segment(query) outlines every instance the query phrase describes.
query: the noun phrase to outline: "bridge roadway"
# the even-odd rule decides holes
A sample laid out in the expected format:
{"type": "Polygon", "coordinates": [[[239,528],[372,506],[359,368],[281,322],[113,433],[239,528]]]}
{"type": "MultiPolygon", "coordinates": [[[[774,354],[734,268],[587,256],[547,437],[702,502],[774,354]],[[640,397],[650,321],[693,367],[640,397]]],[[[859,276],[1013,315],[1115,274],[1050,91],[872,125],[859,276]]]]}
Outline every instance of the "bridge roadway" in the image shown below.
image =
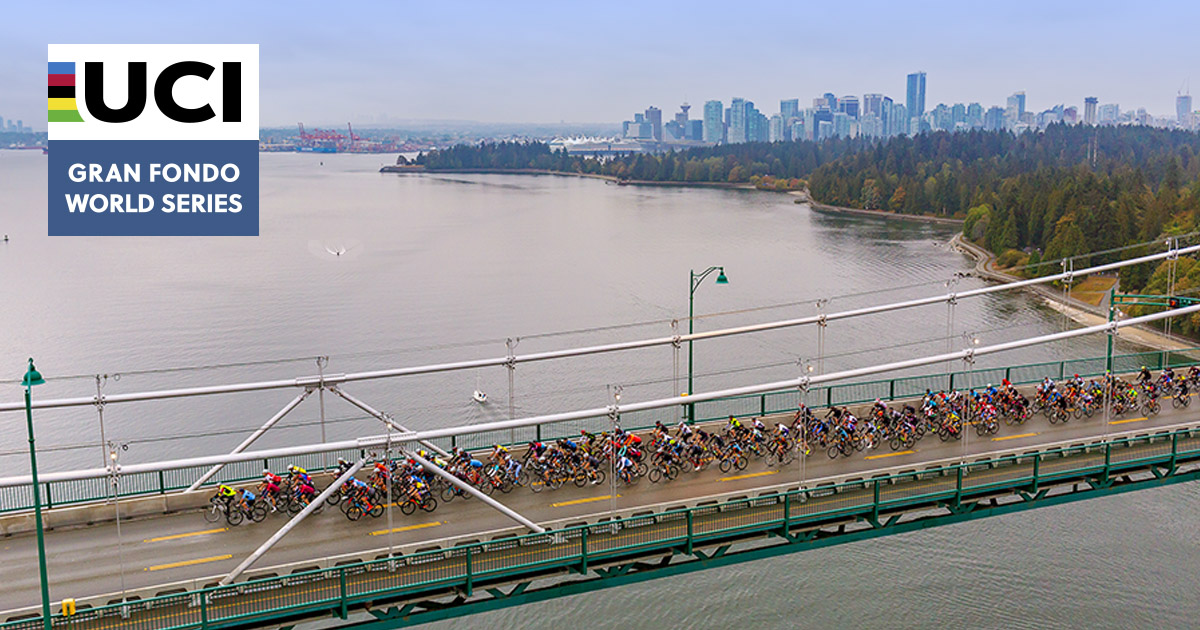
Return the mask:
{"type": "MultiPolygon", "coordinates": [[[[131,589],[195,580],[198,587],[209,584],[232,569],[286,522],[277,514],[260,523],[245,523],[236,527],[207,523],[197,511],[122,521],[120,555],[115,522],[46,532],[51,601],[121,592],[122,585],[131,589]]],[[[388,534],[386,516],[351,522],[336,509],[313,515],[260,560],[255,569],[308,561],[312,567],[321,558],[380,550],[384,554],[390,542],[398,546],[510,528],[514,523],[477,500],[455,500],[430,514],[420,513],[406,517],[394,509],[393,532],[388,534]]],[[[654,484],[643,478],[635,487],[618,487],[614,498],[607,483],[578,489],[569,484],[558,490],[535,493],[522,487],[496,498],[538,523],[600,515],[614,507],[627,513],[635,508],[732,492],[753,496],[756,490],[788,483],[798,487],[800,476],[798,461],[783,469],[766,467],[761,461],[752,461],[746,470],[723,474],[714,467],[698,473],[685,472],[673,482],[654,484]]],[[[1106,433],[1148,429],[1199,420],[1200,408],[1175,410],[1168,402],[1160,414],[1149,418],[1129,413],[1111,420],[1107,428],[1101,416],[1072,420],[1066,424],[1052,425],[1040,414],[1021,426],[1002,426],[998,435],[981,437],[969,433],[968,456],[1010,449],[1035,449],[1041,444],[1101,437],[1106,433]]],[[[883,468],[920,469],[925,462],[957,458],[965,452],[960,441],[943,442],[930,434],[911,450],[894,453],[886,447],[833,460],[815,450],[806,463],[805,479],[861,473],[866,477],[883,468]]],[[[20,534],[0,541],[0,565],[5,567],[5,587],[0,590],[0,611],[26,609],[40,602],[36,548],[32,535],[20,534]]],[[[12,616],[1,612],[0,621],[12,616]]]]}

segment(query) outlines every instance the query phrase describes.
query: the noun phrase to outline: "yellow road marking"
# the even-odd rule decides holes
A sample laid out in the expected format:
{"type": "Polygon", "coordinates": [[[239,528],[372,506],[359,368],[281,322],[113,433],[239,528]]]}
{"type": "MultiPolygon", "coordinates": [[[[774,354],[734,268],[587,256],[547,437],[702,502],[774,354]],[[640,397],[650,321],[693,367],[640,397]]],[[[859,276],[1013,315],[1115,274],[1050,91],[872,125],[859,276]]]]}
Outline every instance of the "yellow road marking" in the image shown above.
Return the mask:
{"type": "Polygon", "coordinates": [[[437,522],[435,522],[406,526],[404,527],[394,528],[390,530],[387,529],[375,531],[369,533],[370,536],[385,535],[391,533],[401,532],[437,526],[447,523],[442,521],[437,522]]]}
{"type": "MultiPolygon", "coordinates": [[[[611,494],[597,497],[581,499],[555,503],[550,504],[553,507],[562,507],[593,502],[614,498],[611,494]]],[[[618,494],[615,498],[619,498],[623,495],[618,494]]]]}
{"type": "Polygon", "coordinates": [[[1032,433],[1027,433],[1009,436],[1000,437],[992,438],[991,441],[1002,441],[1021,438],[1028,437],[1036,436],[1040,434],[1039,432],[1030,432],[1032,433]]]}
{"type": "Polygon", "coordinates": [[[917,452],[911,449],[910,450],[900,451],[898,452],[875,455],[865,457],[865,459],[870,460],[910,454],[917,452]]]}
{"type": "Polygon", "coordinates": [[[225,554],[225,555],[209,557],[153,566],[145,568],[144,571],[155,571],[182,567],[211,562],[225,560],[232,558],[232,554],[225,554]]]}
{"type": "Polygon", "coordinates": [[[740,475],[720,478],[719,481],[723,482],[764,476],[777,474],[781,471],[775,470],[770,471],[740,475]]]}
{"type": "Polygon", "coordinates": [[[204,535],[228,531],[229,527],[226,527],[202,531],[157,537],[143,540],[142,543],[150,543],[183,538],[188,537],[204,535]]]}
{"type": "Polygon", "coordinates": [[[1139,418],[1135,418],[1109,422],[1110,425],[1116,425],[1128,423],[1138,422],[1148,420],[1148,417],[1141,417],[1139,418]]]}

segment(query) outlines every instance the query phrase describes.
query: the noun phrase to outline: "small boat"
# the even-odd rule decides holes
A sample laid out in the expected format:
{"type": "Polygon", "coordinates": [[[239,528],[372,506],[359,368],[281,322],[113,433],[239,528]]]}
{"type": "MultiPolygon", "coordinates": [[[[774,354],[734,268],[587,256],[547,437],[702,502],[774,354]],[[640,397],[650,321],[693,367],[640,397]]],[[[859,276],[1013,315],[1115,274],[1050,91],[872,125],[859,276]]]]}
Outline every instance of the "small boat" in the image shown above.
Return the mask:
{"type": "Polygon", "coordinates": [[[478,403],[482,404],[486,403],[487,399],[487,394],[478,389],[473,392],[472,398],[478,403]]]}

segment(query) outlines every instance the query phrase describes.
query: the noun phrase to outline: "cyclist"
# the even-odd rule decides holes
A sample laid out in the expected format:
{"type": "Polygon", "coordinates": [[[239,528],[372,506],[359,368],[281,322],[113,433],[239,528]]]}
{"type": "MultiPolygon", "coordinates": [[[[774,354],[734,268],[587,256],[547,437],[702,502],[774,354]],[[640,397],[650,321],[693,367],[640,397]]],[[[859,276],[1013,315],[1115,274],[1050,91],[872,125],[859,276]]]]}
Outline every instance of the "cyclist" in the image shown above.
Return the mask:
{"type": "Polygon", "coordinates": [[[1141,383],[1149,382],[1152,378],[1150,370],[1146,366],[1142,365],[1140,370],[1138,379],[1140,384],[1141,383]]]}
{"type": "Polygon", "coordinates": [[[239,489],[240,505],[246,512],[250,512],[252,509],[257,496],[254,493],[245,488],[239,489]]]}
{"type": "Polygon", "coordinates": [[[224,484],[220,484],[217,490],[217,496],[226,503],[226,507],[229,507],[230,502],[236,497],[237,493],[230,487],[224,484]]]}

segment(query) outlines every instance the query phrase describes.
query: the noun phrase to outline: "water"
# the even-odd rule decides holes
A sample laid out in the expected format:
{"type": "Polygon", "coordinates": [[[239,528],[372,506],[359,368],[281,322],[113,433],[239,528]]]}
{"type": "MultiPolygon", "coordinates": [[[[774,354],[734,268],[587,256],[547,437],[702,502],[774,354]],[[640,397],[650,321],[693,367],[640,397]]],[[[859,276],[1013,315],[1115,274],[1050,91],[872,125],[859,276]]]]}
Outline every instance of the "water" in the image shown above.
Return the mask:
{"type": "MultiPolygon", "coordinates": [[[[952,227],[817,215],[783,195],[744,191],[644,189],[573,178],[486,175],[398,176],[378,174],[384,156],[262,155],[262,227],[260,238],[47,238],[45,220],[45,160],[38,154],[0,151],[0,230],[12,239],[0,248],[0,365],[0,400],[17,401],[25,357],[32,355],[50,383],[34,391],[39,398],[95,394],[94,374],[109,374],[104,393],[314,375],[316,355],[330,355],[329,373],[504,355],[512,337],[519,353],[672,334],[672,319],[686,332],[688,270],[723,264],[731,283],[718,287],[710,277],[695,293],[698,330],[816,314],[816,299],[841,296],[825,305],[827,312],[946,292],[945,281],[971,263],[945,247],[952,227]]],[[[713,627],[739,623],[765,628],[843,625],[878,627],[970,626],[1181,625],[1200,612],[1187,579],[1197,558],[1195,533],[1177,524],[1200,508],[1191,487],[1179,487],[895,537],[484,615],[471,621],[486,626],[556,627],[585,617],[611,627],[713,627]]],[[[966,332],[989,343],[1063,329],[1062,317],[1023,295],[998,295],[959,303],[948,347],[945,305],[832,323],[825,338],[826,371],[960,349],[966,332]]],[[[289,391],[107,407],[104,414],[107,437],[129,445],[123,463],[228,450],[296,394],[289,391]]],[[[608,404],[612,385],[623,386],[623,402],[665,396],[686,389],[686,350],[658,349],[517,367],[514,411],[525,414],[608,404]]],[[[347,390],[416,429],[507,417],[507,373],[499,369],[347,385],[347,390]],[[478,382],[492,400],[483,408],[469,399],[478,382]]],[[[802,328],[696,344],[696,390],[794,377],[818,355],[815,329],[802,328]]],[[[103,457],[94,409],[38,412],[39,461],[47,469],[99,465],[103,457]]],[[[258,443],[264,447],[320,440],[316,400],[307,402],[258,443]]],[[[1089,338],[980,360],[982,366],[1103,354],[1103,339],[1089,338]]],[[[329,440],[379,432],[379,425],[339,400],[327,399],[329,440]]],[[[0,476],[25,472],[23,425],[10,413],[0,425],[0,476]]],[[[966,278],[954,290],[980,286],[966,278]]]]}

